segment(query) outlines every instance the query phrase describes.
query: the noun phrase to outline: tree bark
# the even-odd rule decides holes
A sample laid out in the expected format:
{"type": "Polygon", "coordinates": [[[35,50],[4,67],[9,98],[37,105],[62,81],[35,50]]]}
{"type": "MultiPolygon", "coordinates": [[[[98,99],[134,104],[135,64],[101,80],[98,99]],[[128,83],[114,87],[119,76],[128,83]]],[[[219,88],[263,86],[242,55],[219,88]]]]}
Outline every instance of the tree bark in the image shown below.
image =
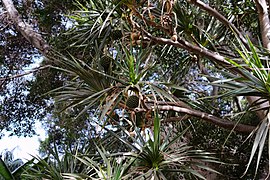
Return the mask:
{"type": "Polygon", "coordinates": [[[23,21],[20,15],[14,6],[12,0],[2,0],[4,6],[7,12],[10,19],[14,24],[19,32],[36,48],[42,52],[44,54],[46,54],[48,52],[49,48],[49,46],[39,33],[38,33],[27,23],[23,21]]]}
{"type": "Polygon", "coordinates": [[[260,26],[262,42],[263,42],[263,46],[269,50],[270,52],[270,23],[268,11],[268,6],[266,1],[264,0],[255,0],[256,5],[258,13],[260,26]]]}
{"type": "Polygon", "coordinates": [[[152,41],[158,44],[165,44],[170,45],[183,49],[187,50],[189,53],[194,54],[201,55],[199,56],[205,57],[212,61],[212,62],[225,68],[230,70],[231,72],[238,73],[242,74],[241,73],[238,68],[231,65],[226,59],[226,58],[218,53],[212,51],[206,48],[200,47],[192,44],[182,39],[180,39],[176,41],[169,39],[158,37],[153,36],[153,35],[142,28],[138,26],[138,28],[144,32],[144,35],[151,39],[151,41],[152,41]]]}
{"type": "MultiPolygon", "coordinates": [[[[270,23],[268,11],[268,6],[266,1],[264,0],[255,0],[256,7],[258,12],[259,22],[260,26],[261,36],[264,48],[268,49],[270,52],[270,23]]],[[[251,104],[259,100],[261,98],[257,97],[253,97],[247,97],[249,104],[251,104]]],[[[258,116],[261,120],[266,116],[266,112],[262,110],[256,112],[258,116]]],[[[260,103],[259,108],[269,107],[269,102],[266,102],[261,104],[260,103]]]]}
{"type": "MultiPolygon", "coordinates": [[[[160,111],[174,111],[186,114],[203,120],[211,123],[218,126],[226,129],[233,130],[239,132],[250,133],[257,127],[248,125],[241,124],[217,117],[211,114],[192,109],[188,107],[183,107],[176,102],[177,103],[169,102],[165,102],[161,101],[155,102],[157,106],[155,106],[153,101],[148,101],[150,102],[145,102],[148,106],[152,110],[157,108],[160,111]]],[[[147,110],[140,108],[139,108],[135,108],[134,111],[137,112],[142,112],[147,110]]],[[[183,120],[182,117],[177,120],[183,120]]]]}

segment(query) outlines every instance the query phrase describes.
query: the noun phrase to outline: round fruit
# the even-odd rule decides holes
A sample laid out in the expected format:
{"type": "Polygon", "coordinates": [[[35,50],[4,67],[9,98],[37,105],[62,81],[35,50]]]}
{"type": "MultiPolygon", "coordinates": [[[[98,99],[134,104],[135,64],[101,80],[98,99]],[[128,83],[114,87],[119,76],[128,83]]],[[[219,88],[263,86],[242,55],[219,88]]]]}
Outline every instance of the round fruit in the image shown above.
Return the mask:
{"type": "Polygon", "coordinates": [[[137,108],[139,105],[139,97],[135,95],[130,95],[132,96],[129,96],[126,102],[126,106],[130,108],[137,108]]]}
{"type": "Polygon", "coordinates": [[[104,69],[108,69],[109,68],[111,63],[113,59],[112,57],[105,55],[103,56],[102,56],[100,60],[100,64],[104,69]]]}

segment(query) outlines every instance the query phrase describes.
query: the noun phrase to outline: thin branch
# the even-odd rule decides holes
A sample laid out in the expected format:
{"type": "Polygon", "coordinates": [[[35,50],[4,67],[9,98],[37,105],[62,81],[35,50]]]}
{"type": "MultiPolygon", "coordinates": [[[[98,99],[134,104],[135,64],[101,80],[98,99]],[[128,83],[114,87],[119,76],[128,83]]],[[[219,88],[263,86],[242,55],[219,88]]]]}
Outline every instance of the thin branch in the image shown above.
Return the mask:
{"type": "Polygon", "coordinates": [[[45,66],[40,67],[36,68],[35,68],[27,72],[20,74],[15,75],[13,76],[2,78],[0,78],[0,81],[4,81],[13,79],[21,77],[35,72],[41,70],[51,67],[51,65],[47,65],[45,66]]]}
{"type": "Polygon", "coordinates": [[[30,25],[23,21],[20,15],[14,6],[12,0],[2,0],[4,6],[9,16],[9,17],[15,25],[17,29],[34,47],[38,49],[44,54],[46,54],[49,48],[49,46],[39,33],[36,32],[30,25]]]}
{"type": "Polygon", "coordinates": [[[180,48],[184,49],[193,54],[196,54],[207,58],[211,60],[215,63],[224,67],[227,69],[232,70],[232,68],[234,72],[239,72],[239,70],[235,67],[232,66],[224,57],[217,53],[202,47],[196,46],[182,39],[176,40],[178,41],[173,41],[173,40],[160,37],[153,36],[153,35],[142,28],[138,26],[139,29],[144,32],[144,35],[151,39],[154,42],[158,44],[165,44],[174,46],[180,48]]]}
{"type": "Polygon", "coordinates": [[[216,10],[211,7],[203,2],[199,0],[186,0],[190,3],[195,5],[209,13],[211,15],[218,19],[221,22],[230,29],[234,31],[240,39],[247,49],[249,49],[247,41],[239,30],[225,17],[216,10]]]}
{"type": "Polygon", "coordinates": [[[143,29],[142,30],[145,34],[148,37],[153,41],[159,44],[166,44],[181,48],[199,55],[201,55],[210,59],[218,63],[222,63],[223,64],[231,67],[231,65],[226,61],[224,57],[207,49],[196,46],[195,46],[184,40],[172,41],[174,40],[158,37],[156,37],[152,35],[148,32],[143,29]]]}

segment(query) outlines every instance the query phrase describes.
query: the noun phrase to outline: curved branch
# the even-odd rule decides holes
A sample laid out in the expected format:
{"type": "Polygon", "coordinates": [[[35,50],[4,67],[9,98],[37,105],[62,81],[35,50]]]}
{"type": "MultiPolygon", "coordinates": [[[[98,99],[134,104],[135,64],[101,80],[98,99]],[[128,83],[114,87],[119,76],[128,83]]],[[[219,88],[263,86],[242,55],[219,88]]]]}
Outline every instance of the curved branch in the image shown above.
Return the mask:
{"type": "Polygon", "coordinates": [[[173,41],[173,40],[154,36],[145,30],[141,28],[140,28],[145,34],[148,37],[153,41],[159,44],[166,44],[181,48],[186,50],[192,53],[196,54],[201,55],[208,58],[213,61],[218,63],[222,63],[224,65],[232,67],[231,66],[227,61],[226,61],[224,57],[205,48],[200,48],[202,47],[195,46],[188,42],[184,40],[179,39],[178,41],[173,41]]]}
{"type": "Polygon", "coordinates": [[[173,40],[160,37],[156,37],[142,28],[137,25],[140,30],[144,32],[144,35],[154,42],[158,44],[165,44],[170,45],[187,50],[188,52],[192,54],[196,54],[207,58],[213,62],[224,67],[225,68],[234,72],[237,72],[241,74],[241,72],[237,69],[239,68],[234,67],[227,61],[225,57],[221,55],[206,48],[201,47],[193,45],[190,43],[182,39],[178,39],[177,41],[173,41],[173,40]]]}
{"type": "Polygon", "coordinates": [[[190,3],[195,5],[204,10],[216,18],[226,26],[235,32],[247,49],[249,49],[247,41],[238,29],[226,18],[216,10],[211,7],[203,2],[199,0],[186,0],[190,3]]]}
{"type": "Polygon", "coordinates": [[[20,15],[14,6],[12,0],[2,0],[4,6],[8,14],[10,19],[12,20],[15,25],[17,29],[34,47],[38,49],[44,54],[46,54],[49,48],[49,46],[39,33],[36,32],[30,25],[23,21],[20,15]]]}
{"type": "MultiPolygon", "coordinates": [[[[176,102],[175,105],[166,105],[166,102],[156,102],[157,106],[155,106],[154,107],[153,102],[149,102],[151,109],[155,109],[156,107],[161,111],[174,111],[186,114],[187,115],[188,115],[199,118],[203,120],[211,123],[218,126],[226,129],[235,130],[235,131],[248,133],[253,131],[256,127],[254,126],[247,125],[241,124],[217,117],[211,114],[188,108],[177,106],[176,102]]],[[[145,109],[139,108],[135,108],[134,111],[137,112],[146,111],[145,109]]],[[[183,119],[178,119],[181,120],[183,119]]]]}

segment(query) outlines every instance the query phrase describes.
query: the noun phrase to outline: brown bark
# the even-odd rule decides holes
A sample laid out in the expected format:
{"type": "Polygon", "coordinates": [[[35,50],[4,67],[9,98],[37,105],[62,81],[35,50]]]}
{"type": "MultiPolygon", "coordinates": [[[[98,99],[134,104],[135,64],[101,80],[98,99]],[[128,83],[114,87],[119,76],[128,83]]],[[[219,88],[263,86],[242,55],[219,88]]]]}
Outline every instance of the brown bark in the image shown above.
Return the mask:
{"type": "Polygon", "coordinates": [[[158,37],[156,37],[151,34],[140,27],[137,28],[139,28],[143,31],[145,35],[158,44],[165,44],[170,45],[184,49],[190,52],[191,53],[199,55],[206,57],[211,60],[212,60],[217,63],[221,64],[228,67],[232,67],[231,64],[228,63],[225,58],[217,53],[215,53],[209,50],[208,49],[193,45],[190,43],[184,40],[172,41],[174,40],[158,37]]]}
{"type": "Polygon", "coordinates": [[[139,26],[137,24],[137,28],[138,28],[144,32],[144,35],[151,39],[151,41],[155,42],[157,44],[165,44],[170,45],[187,50],[189,52],[192,54],[196,54],[200,56],[205,57],[212,61],[212,62],[225,68],[230,70],[231,72],[238,73],[242,74],[241,73],[238,68],[233,66],[227,61],[225,57],[221,55],[206,48],[197,46],[190,43],[182,39],[180,39],[177,41],[172,41],[174,40],[158,37],[156,37],[139,26]]]}
{"type": "MultiPolygon", "coordinates": [[[[261,36],[264,48],[268,49],[270,52],[270,23],[268,11],[268,6],[266,1],[264,0],[255,0],[256,7],[258,12],[259,21],[260,25],[261,36]]],[[[259,100],[261,98],[259,97],[247,97],[249,104],[251,104],[259,100]]],[[[256,112],[258,116],[261,120],[266,116],[266,112],[262,110],[256,112]]],[[[268,107],[269,106],[269,102],[265,102],[267,103],[260,104],[259,107],[260,108],[268,107]]]]}
{"type": "Polygon", "coordinates": [[[269,16],[267,8],[268,8],[267,2],[264,0],[255,0],[256,5],[258,13],[260,26],[261,36],[263,42],[263,46],[269,50],[270,52],[270,23],[269,16]]]}
{"type": "MultiPolygon", "coordinates": [[[[220,127],[231,130],[248,133],[253,131],[256,127],[248,125],[241,124],[217,117],[211,114],[192,109],[188,107],[182,107],[181,104],[169,102],[165,102],[161,101],[156,102],[156,106],[155,106],[153,101],[148,101],[150,102],[146,102],[151,109],[156,109],[156,108],[160,111],[174,111],[186,114],[187,115],[188,115],[199,118],[203,120],[211,123],[220,127]]],[[[146,111],[145,109],[139,108],[135,108],[136,113],[137,112],[146,111]]],[[[181,118],[174,118],[174,121],[179,120],[183,120],[183,117],[179,117],[181,118]]]]}
{"type": "Polygon", "coordinates": [[[191,118],[190,117],[190,116],[187,115],[185,116],[172,117],[164,119],[162,122],[168,123],[169,122],[176,122],[183,121],[191,118]]]}
{"type": "Polygon", "coordinates": [[[14,24],[19,32],[36,48],[40,50],[43,54],[46,54],[49,49],[49,46],[39,33],[38,33],[27,23],[23,21],[20,15],[14,6],[12,0],[2,0],[4,6],[10,19],[14,24]]]}

